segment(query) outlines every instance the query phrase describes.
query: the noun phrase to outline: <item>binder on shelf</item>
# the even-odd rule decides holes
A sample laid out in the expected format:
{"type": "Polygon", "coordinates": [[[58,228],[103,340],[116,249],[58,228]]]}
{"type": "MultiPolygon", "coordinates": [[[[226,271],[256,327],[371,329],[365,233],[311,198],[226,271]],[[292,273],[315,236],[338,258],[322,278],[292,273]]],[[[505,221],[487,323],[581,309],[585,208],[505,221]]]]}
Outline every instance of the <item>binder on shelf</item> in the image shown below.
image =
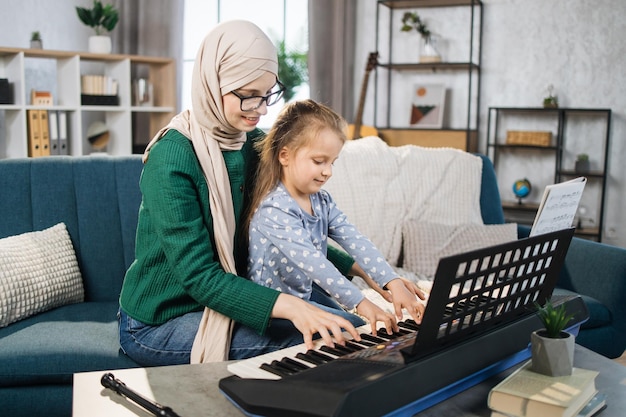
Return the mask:
{"type": "Polygon", "coordinates": [[[41,128],[39,120],[40,116],[39,110],[27,110],[28,138],[28,157],[37,157],[41,156],[41,128]]]}
{"type": "Polygon", "coordinates": [[[43,156],[50,156],[50,140],[49,133],[48,114],[48,110],[39,110],[39,116],[41,144],[41,148],[40,155],[43,156]]]}
{"type": "Polygon", "coordinates": [[[57,113],[58,121],[57,119],[58,130],[59,155],[69,155],[68,132],[68,122],[67,111],[59,110],[57,113]]]}
{"type": "Polygon", "coordinates": [[[50,151],[50,155],[59,155],[59,145],[58,116],[57,111],[52,110],[48,112],[49,129],[50,151]]]}

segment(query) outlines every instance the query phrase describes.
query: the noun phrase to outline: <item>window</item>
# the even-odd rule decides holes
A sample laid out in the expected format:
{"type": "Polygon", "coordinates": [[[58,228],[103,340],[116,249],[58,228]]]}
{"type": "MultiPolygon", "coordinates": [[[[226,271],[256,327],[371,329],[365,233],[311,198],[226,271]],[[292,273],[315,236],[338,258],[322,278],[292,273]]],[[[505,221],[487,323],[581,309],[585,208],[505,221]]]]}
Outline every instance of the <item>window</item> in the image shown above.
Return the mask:
{"type": "MultiPolygon", "coordinates": [[[[208,31],[215,25],[221,21],[236,19],[243,19],[251,21],[259,26],[269,37],[275,45],[284,40],[287,49],[302,52],[308,51],[308,0],[185,0],[183,66],[181,100],[183,110],[191,107],[191,74],[196,54],[199,46],[208,31]]],[[[259,127],[266,130],[271,126],[283,104],[282,100],[274,106],[268,108],[268,114],[262,118],[259,127]]],[[[295,99],[308,98],[309,94],[308,84],[303,84],[296,89],[295,99]]]]}

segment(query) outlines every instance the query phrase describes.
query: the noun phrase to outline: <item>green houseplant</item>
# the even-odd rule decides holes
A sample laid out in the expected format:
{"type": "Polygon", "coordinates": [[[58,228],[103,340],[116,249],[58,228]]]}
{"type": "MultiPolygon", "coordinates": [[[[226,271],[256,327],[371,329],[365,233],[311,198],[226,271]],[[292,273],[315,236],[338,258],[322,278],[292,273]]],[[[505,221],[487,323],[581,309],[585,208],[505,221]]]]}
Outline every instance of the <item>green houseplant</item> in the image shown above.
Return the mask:
{"type": "Polygon", "coordinates": [[[119,21],[119,11],[111,4],[103,5],[100,0],[95,0],[92,8],[75,7],[78,17],[82,23],[94,29],[96,35],[89,38],[89,51],[95,53],[111,53],[111,40],[107,33],[113,30],[119,21]]]}
{"type": "Polygon", "coordinates": [[[585,153],[580,153],[579,155],[578,153],[575,163],[575,172],[578,173],[585,173],[589,172],[590,168],[590,166],[589,155],[585,153]]]}
{"type": "Polygon", "coordinates": [[[36,49],[40,49],[43,47],[42,44],[42,40],[41,35],[39,31],[34,31],[31,33],[30,46],[31,48],[36,49]]]}
{"type": "Polygon", "coordinates": [[[295,94],[295,89],[303,83],[307,81],[308,77],[307,54],[302,52],[297,51],[287,50],[286,46],[284,41],[280,41],[277,45],[278,63],[278,77],[285,87],[284,97],[284,101],[287,102],[291,100],[295,94]]]}
{"type": "Polygon", "coordinates": [[[554,376],[562,376],[569,375],[572,373],[575,338],[571,333],[565,331],[566,326],[572,320],[573,315],[567,312],[565,304],[554,306],[549,299],[542,307],[537,303],[535,303],[538,316],[544,327],[536,331],[531,334],[531,344],[532,370],[545,375],[554,376]]]}
{"type": "Polygon", "coordinates": [[[417,12],[405,12],[402,16],[402,25],[400,29],[403,32],[410,32],[414,30],[420,34],[423,42],[420,54],[420,62],[441,62],[441,57],[436,48],[434,38],[430,30],[417,12]]]}

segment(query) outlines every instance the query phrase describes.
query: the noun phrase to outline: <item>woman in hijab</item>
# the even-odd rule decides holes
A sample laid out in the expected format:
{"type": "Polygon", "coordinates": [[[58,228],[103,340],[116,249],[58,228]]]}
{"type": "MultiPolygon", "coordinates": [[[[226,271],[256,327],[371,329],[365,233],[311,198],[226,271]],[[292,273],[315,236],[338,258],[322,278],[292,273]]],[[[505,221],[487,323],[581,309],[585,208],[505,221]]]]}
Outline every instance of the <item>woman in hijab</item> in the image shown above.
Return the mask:
{"type": "MultiPolygon", "coordinates": [[[[192,108],[177,115],[149,143],[144,154],[144,166],[140,182],[142,195],[136,240],[135,259],[126,274],[120,298],[120,345],[127,355],[143,366],[195,363],[247,358],[304,342],[311,349],[313,334],[319,334],[328,345],[333,343],[331,336],[343,344],[342,328],[356,339],[360,339],[353,325],[346,319],[324,311],[298,298],[251,282],[237,274],[237,265],[246,265],[247,242],[237,242],[237,227],[258,158],[251,145],[264,134],[256,126],[269,105],[276,103],[283,92],[277,77],[277,54],[274,45],[258,27],[247,21],[229,21],[217,25],[205,38],[196,57],[192,80],[192,108]]],[[[329,258],[345,273],[353,264],[353,260],[339,253],[329,254],[329,258]]]]}

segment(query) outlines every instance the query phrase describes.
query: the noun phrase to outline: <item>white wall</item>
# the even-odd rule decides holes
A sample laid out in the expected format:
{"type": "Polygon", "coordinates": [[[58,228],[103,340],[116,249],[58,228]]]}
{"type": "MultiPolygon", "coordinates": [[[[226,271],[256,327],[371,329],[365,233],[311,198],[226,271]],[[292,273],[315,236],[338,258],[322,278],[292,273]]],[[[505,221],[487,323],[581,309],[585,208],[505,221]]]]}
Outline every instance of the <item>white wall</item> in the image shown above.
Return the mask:
{"type": "MultiPolygon", "coordinates": [[[[30,46],[30,36],[32,31],[40,31],[45,49],[76,51],[87,51],[88,37],[94,34],[92,29],[84,25],[77,17],[75,6],[92,8],[93,0],[56,0],[52,1],[32,0],[0,0],[0,46],[26,48],[30,46]]],[[[115,30],[110,34],[115,37],[115,30]]]]}
{"type": "MultiPolygon", "coordinates": [[[[539,106],[547,85],[554,84],[562,107],[604,107],[613,109],[610,168],[605,223],[605,242],[626,248],[626,215],[622,207],[626,206],[626,181],[622,160],[626,155],[626,79],[623,74],[626,67],[626,2],[622,0],[604,0],[597,2],[582,0],[483,0],[484,12],[481,79],[480,138],[480,150],[485,153],[487,108],[491,106],[539,106]]],[[[0,46],[29,47],[30,32],[37,30],[41,32],[45,49],[86,50],[88,37],[93,31],[81,23],[76,16],[75,6],[89,7],[93,0],[0,0],[0,46]]],[[[355,78],[355,100],[357,100],[368,53],[375,51],[376,1],[358,1],[358,31],[357,60],[355,78]]],[[[373,117],[372,96],[368,94],[363,122],[370,125],[373,117]]],[[[512,165],[510,169],[523,175],[525,171],[524,161],[518,161],[518,165],[512,165]]],[[[453,38],[446,47],[453,52],[457,46],[453,38]]],[[[501,194],[509,192],[510,184],[501,184],[501,194]]],[[[460,14],[452,11],[449,19],[456,19],[460,14]]],[[[593,148],[593,144],[581,143],[581,147],[593,148]]],[[[440,25],[451,25],[450,21],[443,19],[440,25]]]]}
{"type": "MultiPolygon", "coordinates": [[[[613,110],[612,119],[608,188],[605,213],[604,242],[626,248],[626,216],[622,207],[626,206],[626,178],[622,160],[626,154],[626,78],[623,73],[626,66],[626,4],[625,0],[606,0],[595,2],[584,0],[483,0],[483,33],[480,102],[480,152],[486,152],[486,139],[488,107],[499,106],[526,107],[540,107],[548,85],[554,84],[561,107],[608,108],[613,110]]],[[[357,99],[368,53],[376,50],[376,1],[359,2],[357,60],[355,82],[357,99]]],[[[593,155],[599,145],[596,140],[592,143],[577,135],[574,141],[567,145],[593,155]]],[[[528,165],[530,161],[516,160],[505,168],[521,177],[533,169],[528,165]]],[[[373,120],[373,96],[369,89],[362,123],[371,124],[373,120]]],[[[501,194],[510,193],[511,183],[500,183],[501,194]]],[[[436,31],[439,26],[450,25],[450,21],[439,22],[435,19],[431,28],[436,31]]],[[[458,19],[458,11],[450,11],[450,20],[458,19]]],[[[543,187],[534,193],[533,199],[539,199],[543,187]]],[[[454,50],[456,39],[452,39],[448,47],[454,50]]],[[[458,118],[458,114],[451,114],[449,118],[458,118]]],[[[382,56],[388,51],[380,50],[382,56]]],[[[396,110],[392,103],[392,113],[396,110]]]]}

